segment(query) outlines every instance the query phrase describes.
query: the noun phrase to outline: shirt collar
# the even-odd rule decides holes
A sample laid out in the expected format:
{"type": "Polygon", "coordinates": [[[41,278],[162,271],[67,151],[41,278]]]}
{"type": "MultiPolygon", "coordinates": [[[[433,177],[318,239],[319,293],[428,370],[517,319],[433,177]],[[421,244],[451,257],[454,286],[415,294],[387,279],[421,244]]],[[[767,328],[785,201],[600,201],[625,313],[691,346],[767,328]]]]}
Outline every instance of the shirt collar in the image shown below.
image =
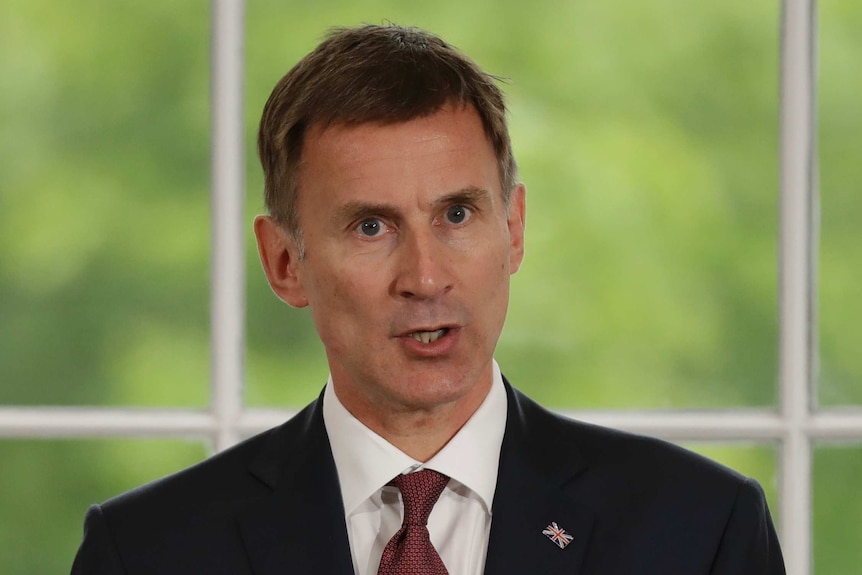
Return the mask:
{"type": "Polygon", "coordinates": [[[344,407],[335,394],[330,376],[324,394],[323,416],[339,478],[345,511],[348,516],[396,475],[424,468],[433,469],[448,476],[476,493],[490,513],[495,491],[500,451],[506,423],[507,400],[499,367],[493,360],[492,386],[481,405],[450,441],[432,458],[423,464],[404,453],[367,427],[344,407]]]}

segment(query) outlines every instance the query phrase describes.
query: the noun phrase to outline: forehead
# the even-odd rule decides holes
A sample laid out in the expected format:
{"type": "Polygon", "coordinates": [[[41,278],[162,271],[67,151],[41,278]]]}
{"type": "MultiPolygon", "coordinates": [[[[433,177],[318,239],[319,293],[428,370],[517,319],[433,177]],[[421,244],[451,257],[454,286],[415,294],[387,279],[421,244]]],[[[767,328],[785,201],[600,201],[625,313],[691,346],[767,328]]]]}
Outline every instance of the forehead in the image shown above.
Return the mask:
{"type": "Polygon", "coordinates": [[[324,128],[314,126],[307,134],[300,167],[300,188],[312,193],[322,193],[321,187],[358,188],[370,193],[393,192],[393,187],[405,192],[409,189],[437,189],[473,187],[500,190],[499,179],[493,147],[487,137],[478,113],[470,106],[446,106],[434,114],[404,122],[388,124],[372,123],[356,125],[337,125],[324,128]]]}

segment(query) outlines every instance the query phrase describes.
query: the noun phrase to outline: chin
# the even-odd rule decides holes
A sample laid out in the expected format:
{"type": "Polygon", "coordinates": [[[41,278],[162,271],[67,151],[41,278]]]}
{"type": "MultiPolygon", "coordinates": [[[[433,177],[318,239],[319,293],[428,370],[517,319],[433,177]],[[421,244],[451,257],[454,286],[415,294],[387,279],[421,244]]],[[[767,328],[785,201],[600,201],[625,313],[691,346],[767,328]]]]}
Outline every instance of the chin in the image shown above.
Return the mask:
{"type": "Polygon", "coordinates": [[[440,375],[425,377],[419,376],[411,381],[405,397],[410,403],[418,407],[430,408],[457,401],[469,394],[475,384],[468,385],[463,373],[459,373],[456,377],[440,375]]]}

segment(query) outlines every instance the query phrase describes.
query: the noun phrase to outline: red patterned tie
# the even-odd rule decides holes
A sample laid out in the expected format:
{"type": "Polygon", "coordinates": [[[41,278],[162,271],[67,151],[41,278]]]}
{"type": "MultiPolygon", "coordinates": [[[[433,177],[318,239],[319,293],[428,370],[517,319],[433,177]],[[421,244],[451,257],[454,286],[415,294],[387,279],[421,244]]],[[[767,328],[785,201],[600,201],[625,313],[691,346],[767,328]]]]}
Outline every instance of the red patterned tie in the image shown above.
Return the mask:
{"type": "Polygon", "coordinates": [[[432,545],[427,527],[427,521],[433,507],[450,478],[433,470],[427,469],[406,475],[400,475],[389,484],[398,487],[401,492],[404,505],[404,518],[402,526],[389,541],[384,549],[377,575],[449,575],[436,549],[432,545]]]}

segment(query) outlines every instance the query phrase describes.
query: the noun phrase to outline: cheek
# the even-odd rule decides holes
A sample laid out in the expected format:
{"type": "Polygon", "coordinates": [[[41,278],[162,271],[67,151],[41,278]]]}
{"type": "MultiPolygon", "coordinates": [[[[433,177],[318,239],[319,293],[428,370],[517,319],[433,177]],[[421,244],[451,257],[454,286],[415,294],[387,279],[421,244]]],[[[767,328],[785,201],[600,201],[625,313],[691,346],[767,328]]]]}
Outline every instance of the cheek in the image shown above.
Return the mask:
{"type": "Polygon", "coordinates": [[[494,252],[494,255],[486,268],[486,272],[479,281],[485,281],[484,290],[492,314],[499,314],[503,319],[508,304],[510,276],[512,272],[511,265],[511,257],[508,249],[501,249],[494,252]]]}
{"type": "Polygon", "coordinates": [[[495,310],[500,306],[501,301],[505,303],[508,298],[509,274],[509,260],[508,255],[495,252],[469,268],[470,272],[470,290],[478,305],[495,310]]]}
{"type": "Polygon", "coordinates": [[[317,317],[330,324],[329,328],[343,331],[351,329],[352,324],[360,321],[380,307],[377,294],[384,288],[379,285],[378,279],[380,275],[372,266],[359,266],[354,262],[346,262],[340,266],[327,267],[326,271],[315,275],[312,293],[309,298],[312,309],[317,317]]]}

